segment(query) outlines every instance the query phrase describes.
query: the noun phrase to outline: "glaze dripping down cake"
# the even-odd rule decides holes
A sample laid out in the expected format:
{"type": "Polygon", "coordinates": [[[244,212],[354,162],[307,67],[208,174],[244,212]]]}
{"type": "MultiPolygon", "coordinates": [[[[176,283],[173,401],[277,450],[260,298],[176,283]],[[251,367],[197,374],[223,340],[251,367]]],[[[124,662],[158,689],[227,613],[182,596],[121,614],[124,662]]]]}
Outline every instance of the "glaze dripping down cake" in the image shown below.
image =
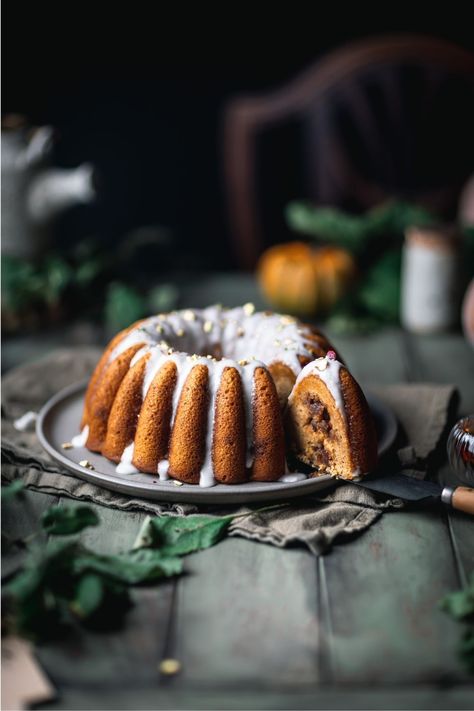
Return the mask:
{"type": "Polygon", "coordinates": [[[207,487],[216,483],[236,484],[248,481],[276,481],[287,473],[286,458],[288,450],[319,473],[327,473],[349,479],[361,476],[373,468],[376,461],[376,441],[370,412],[361,390],[349,372],[339,361],[324,335],[292,317],[268,312],[255,312],[253,305],[230,309],[214,306],[205,309],[177,311],[148,318],[119,333],[107,347],[94,372],[87,388],[79,443],[115,462],[119,473],[143,472],[207,487]]]}

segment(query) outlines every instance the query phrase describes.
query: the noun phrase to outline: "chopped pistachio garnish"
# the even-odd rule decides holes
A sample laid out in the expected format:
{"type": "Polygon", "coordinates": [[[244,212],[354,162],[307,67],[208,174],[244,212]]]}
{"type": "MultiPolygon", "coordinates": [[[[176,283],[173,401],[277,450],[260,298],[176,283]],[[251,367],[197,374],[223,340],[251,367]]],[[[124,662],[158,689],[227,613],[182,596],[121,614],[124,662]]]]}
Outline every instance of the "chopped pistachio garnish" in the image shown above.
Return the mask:
{"type": "Polygon", "coordinates": [[[85,468],[92,470],[94,470],[94,466],[87,460],[81,460],[79,463],[79,465],[85,468]]]}

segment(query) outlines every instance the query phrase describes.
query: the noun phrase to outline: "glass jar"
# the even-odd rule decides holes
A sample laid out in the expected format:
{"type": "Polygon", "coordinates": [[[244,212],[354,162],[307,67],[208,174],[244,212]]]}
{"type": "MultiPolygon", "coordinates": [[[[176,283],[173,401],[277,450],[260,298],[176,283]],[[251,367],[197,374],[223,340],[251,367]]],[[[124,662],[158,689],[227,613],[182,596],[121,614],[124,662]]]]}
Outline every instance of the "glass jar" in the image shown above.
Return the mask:
{"type": "Polygon", "coordinates": [[[447,444],[448,459],[451,466],[459,481],[466,485],[474,487],[474,414],[463,418],[456,423],[450,433],[447,444]]]}
{"type": "Polygon", "coordinates": [[[420,333],[433,333],[449,329],[458,319],[459,303],[459,248],[458,237],[455,231],[449,228],[427,228],[411,227],[406,230],[402,259],[401,288],[401,306],[400,313],[402,325],[409,331],[420,333]]]}

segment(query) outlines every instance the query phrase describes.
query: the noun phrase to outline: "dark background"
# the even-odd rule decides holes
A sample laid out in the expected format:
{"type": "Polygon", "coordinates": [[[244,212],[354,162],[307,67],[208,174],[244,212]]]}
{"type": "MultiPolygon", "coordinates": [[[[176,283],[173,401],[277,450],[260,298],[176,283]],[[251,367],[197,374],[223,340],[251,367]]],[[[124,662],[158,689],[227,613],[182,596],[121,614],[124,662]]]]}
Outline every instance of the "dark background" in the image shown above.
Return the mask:
{"type": "Polygon", "coordinates": [[[223,197],[219,143],[221,111],[227,100],[237,94],[270,89],[284,82],[326,52],[359,37],[411,31],[441,37],[472,48],[471,23],[457,13],[450,19],[448,6],[418,21],[385,8],[380,17],[363,18],[360,12],[350,16],[342,3],[332,20],[322,18],[320,5],[309,15],[306,4],[292,4],[277,12],[274,5],[226,4],[220,11],[173,4],[173,13],[163,4],[111,4],[61,6],[62,10],[7,1],[3,3],[3,112],[24,112],[34,124],[50,123],[59,129],[54,161],[61,166],[74,166],[86,160],[96,164],[100,178],[100,200],[93,206],[72,209],[57,225],[56,238],[59,245],[93,235],[113,247],[130,229],[142,225],[159,225],[169,230],[175,259],[185,256],[188,266],[235,267],[230,251],[223,197]],[[265,13],[257,19],[258,7],[265,13]]]}

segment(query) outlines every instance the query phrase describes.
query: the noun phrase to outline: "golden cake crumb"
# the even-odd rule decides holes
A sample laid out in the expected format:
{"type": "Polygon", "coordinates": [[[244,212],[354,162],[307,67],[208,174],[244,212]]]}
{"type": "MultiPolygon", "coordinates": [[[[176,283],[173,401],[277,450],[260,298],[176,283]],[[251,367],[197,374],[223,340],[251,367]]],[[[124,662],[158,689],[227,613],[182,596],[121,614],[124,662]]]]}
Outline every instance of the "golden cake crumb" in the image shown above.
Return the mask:
{"type": "Polygon", "coordinates": [[[159,670],[161,674],[168,675],[173,675],[178,674],[181,670],[181,666],[182,666],[180,661],[176,659],[168,658],[169,659],[164,659],[160,662],[159,666],[159,670]]]}

